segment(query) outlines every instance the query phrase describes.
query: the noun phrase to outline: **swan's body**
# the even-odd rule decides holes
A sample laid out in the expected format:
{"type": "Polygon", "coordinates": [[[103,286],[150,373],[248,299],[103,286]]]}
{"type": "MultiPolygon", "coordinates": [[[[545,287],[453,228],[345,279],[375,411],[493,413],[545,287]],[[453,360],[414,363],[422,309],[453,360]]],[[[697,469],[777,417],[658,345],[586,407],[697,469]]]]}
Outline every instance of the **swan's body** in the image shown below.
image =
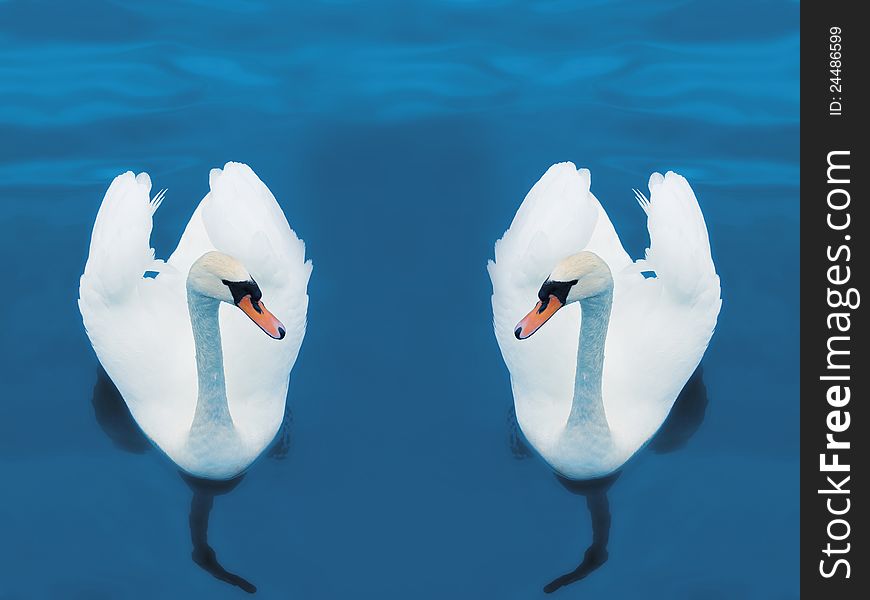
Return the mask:
{"type": "Polygon", "coordinates": [[[528,194],[504,237],[495,244],[495,260],[490,263],[495,334],[510,373],[517,418],[523,433],[539,454],[561,475],[576,480],[602,477],[618,469],[653,436],[666,418],[678,394],[702,358],[714,330],[721,304],[719,281],[713,264],[705,221],[691,187],[681,175],[654,173],[649,180],[650,199],[638,193],[638,199],[647,216],[651,242],[645,260],[633,262],[625,251],[607,215],[590,190],[590,173],[567,162],[552,166],[528,194]],[[523,320],[538,295],[542,302],[523,320]],[[645,278],[643,272],[655,272],[655,277],[645,278]]]}
{"type": "Polygon", "coordinates": [[[139,426],[154,444],[190,475],[213,479],[231,479],[246,469],[275,437],[283,418],[290,373],[304,336],[308,298],[306,290],[312,264],[304,259],[304,245],[292,231],[274,197],[249,167],[234,162],[210,173],[210,191],[193,214],[173,255],[165,262],[155,259],[150,244],[152,217],[163,196],[151,200],[149,175],[128,172],[114,179],[96,217],[88,260],[81,280],[79,305],[87,333],[103,367],[115,383],[139,426]],[[284,321],[279,323],[260,302],[260,290],[270,309],[284,321]],[[267,333],[267,337],[232,303],[240,307],[267,333]],[[158,272],[156,277],[143,277],[147,271],[158,272]]]}

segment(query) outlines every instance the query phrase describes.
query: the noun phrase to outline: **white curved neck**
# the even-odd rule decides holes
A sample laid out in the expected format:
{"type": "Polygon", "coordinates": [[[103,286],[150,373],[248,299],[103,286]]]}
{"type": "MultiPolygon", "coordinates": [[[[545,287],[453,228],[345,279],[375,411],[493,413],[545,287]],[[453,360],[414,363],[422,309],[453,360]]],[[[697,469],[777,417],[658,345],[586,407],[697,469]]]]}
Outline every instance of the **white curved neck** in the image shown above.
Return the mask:
{"type": "Polygon", "coordinates": [[[219,321],[219,309],[220,301],[188,289],[187,298],[195,345],[198,382],[198,399],[190,432],[191,438],[207,433],[212,434],[216,428],[233,428],[233,422],[228,409],[219,321]]]}
{"type": "Polygon", "coordinates": [[[611,437],[605,413],[602,395],[602,379],[605,345],[612,304],[612,289],[601,294],[581,301],[581,327],[579,339],[573,403],[567,424],[568,428],[581,427],[589,434],[611,437]]]}

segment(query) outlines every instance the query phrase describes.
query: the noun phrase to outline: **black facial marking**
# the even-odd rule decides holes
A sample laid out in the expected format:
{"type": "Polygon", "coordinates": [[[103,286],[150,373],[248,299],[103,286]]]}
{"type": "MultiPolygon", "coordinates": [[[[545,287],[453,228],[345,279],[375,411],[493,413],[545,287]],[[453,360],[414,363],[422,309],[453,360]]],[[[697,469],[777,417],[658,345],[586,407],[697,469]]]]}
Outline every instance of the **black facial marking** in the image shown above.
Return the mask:
{"type": "Polygon", "coordinates": [[[232,295],[235,304],[238,305],[241,300],[246,296],[250,295],[253,307],[258,313],[262,312],[259,306],[259,302],[262,296],[261,290],[253,279],[248,281],[235,282],[224,280],[222,282],[227,285],[232,295]]]}
{"type": "Polygon", "coordinates": [[[548,280],[544,282],[539,291],[538,296],[541,303],[538,313],[542,313],[547,308],[551,296],[555,296],[563,306],[567,303],[567,297],[571,287],[579,280],[575,280],[564,282],[548,280]]]}

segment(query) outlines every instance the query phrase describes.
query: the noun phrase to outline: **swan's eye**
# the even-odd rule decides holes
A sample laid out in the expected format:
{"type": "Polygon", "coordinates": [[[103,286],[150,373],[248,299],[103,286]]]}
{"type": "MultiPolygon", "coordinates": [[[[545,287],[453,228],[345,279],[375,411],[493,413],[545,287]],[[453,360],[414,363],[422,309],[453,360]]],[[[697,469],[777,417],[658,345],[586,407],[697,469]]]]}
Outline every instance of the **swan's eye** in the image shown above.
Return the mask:
{"type": "Polygon", "coordinates": [[[222,279],[222,283],[228,287],[232,295],[235,304],[238,304],[245,296],[250,296],[255,307],[262,297],[262,293],[259,287],[255,281],[251,279],[252,280],[235,282],[222,279]]]}
{"type": "Polygon", "coordinates": [[[567,297],[571,288],[578,280],[574,280],[565,282],[546,280],[538,292],[538,297],[542,304],[541,307],[542,311],[548,305],[550,296],[555,296],[563,305],[567,303],[567,297]]]}

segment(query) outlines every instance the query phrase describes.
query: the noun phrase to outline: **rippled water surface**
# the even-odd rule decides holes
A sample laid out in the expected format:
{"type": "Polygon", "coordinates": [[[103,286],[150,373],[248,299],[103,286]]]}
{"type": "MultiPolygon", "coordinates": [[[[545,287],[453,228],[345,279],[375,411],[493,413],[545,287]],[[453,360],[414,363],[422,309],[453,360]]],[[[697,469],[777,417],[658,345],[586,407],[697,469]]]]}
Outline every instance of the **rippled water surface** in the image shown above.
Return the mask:
{"type": "Polygon", "coordinates": [[[287,444],[260,461],[233,491],[215,497],[208,538],[226,567],[255,583],[264,598],[534,598],[545,583],[576,566],[593,536],[585,498],[567,492],[535,457],[517,461],[511,448],[510,382],[492,332],[486,259],[528,189],[552,162],[570,160],[591,169],[593,186],[632,255],[640,256],[647,241],[645,223],[631,193],[655,170],[675,169],[692,181],[706,216],[725,300],[717,331],[703,364],[703,381],[676,437],[636,457],[607,493],[612,521],[607,564],[557,595],[580,598],[781,599],[798,597],[798,6],[797,2],[593,1],[307,2],[53,2],[0,0],[0,235],[5,305],[0,315],[0,470],[0,598],[240,598],[245,593],[212,577],[192,563],[188,516],[192,491],[157,453],[129,438],[111,408],[75,304],[93,219],[110,179],[124,170],[149,171],[157,188],[170,188],[151,238],[159,256],[168,256],[207,185],[208,170],[233,159],[250,163],[276,194],[313,260],[309,329],[290,386],[287,444]]]}

